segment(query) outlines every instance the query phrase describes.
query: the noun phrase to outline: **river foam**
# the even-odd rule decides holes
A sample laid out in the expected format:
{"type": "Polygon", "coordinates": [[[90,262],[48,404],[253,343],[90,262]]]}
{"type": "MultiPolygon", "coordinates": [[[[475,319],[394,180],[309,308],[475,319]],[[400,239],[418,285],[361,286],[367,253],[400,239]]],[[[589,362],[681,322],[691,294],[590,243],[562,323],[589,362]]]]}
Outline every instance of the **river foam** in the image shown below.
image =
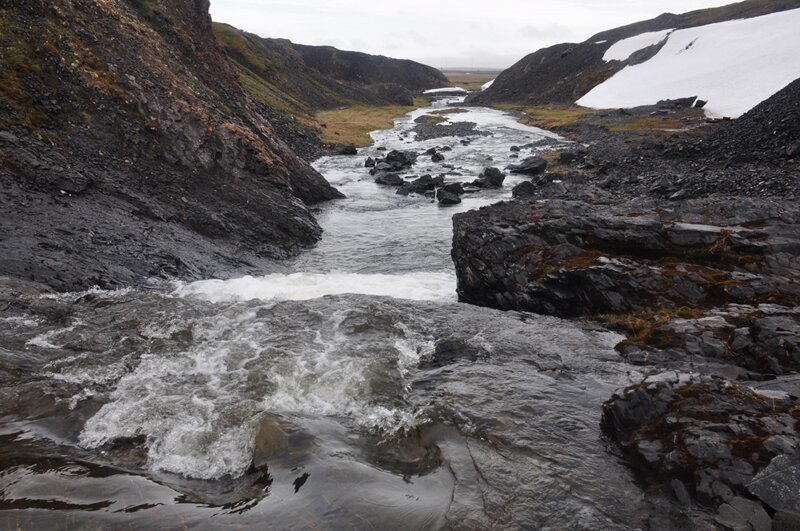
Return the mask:
{"type": "Polygon", "coordinates": [[[174,295],[181,297],[196,297],[213,302],[230,302],[252,300],[284,300],[299,301],[315,299],[330,295],[354,294],[389,297],[408,300],[455,302],[456,276],[451,272],[418,272],[393,275],[383,274],[330,273],[324,274],[307,273],[273,274],[260,277],[247,276],[229,280],[207,280],[188,283],[177,283],[174,295]]]}

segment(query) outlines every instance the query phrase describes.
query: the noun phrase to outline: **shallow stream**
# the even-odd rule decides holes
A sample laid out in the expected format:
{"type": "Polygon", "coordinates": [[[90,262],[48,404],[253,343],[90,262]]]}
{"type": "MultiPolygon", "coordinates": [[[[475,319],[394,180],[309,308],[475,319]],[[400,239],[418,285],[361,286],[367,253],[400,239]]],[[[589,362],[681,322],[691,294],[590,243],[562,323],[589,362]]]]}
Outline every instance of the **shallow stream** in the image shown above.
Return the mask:
{"type": "Polygon", "coordinates": [[[132,527],[138,529],[187,528],[364,529],[513,528],[625,529],[638,527],[650,510],[641,488],[599,432],[600,405],[617,389],[643,378],[612,349],[620,336],[578,323],[529,314],[500,312],[457,303],[451,254],[452,214],[506,199],[520,178],[509,176],[503,189],[467,195],[459,206],[444,208],[423,197],[404,197],[374,183],[363,163],[366,156],[383,156],[379,148],[424,151],[432,147],[451,147],[440,164],[422,155],[411,171],[416,175],[450,172],[447,181],[471,182],[485,166],[504,167],[513,161],[510,146],[523,146],[522,158],[542,144],[558,140],[552,134],[518,124],[512,116],[490,109],[472,108],[450,119],[474,123],[489,136],[415,141],[412,120],[433,109],[421,109],[397,122],[395,129],[374,133],[375,145],[354,156],[324,157],[314,165],[348,197],[322,207],[316,214],[326,233],[319,246],[288,265],[286,274],[174,284],[143,289],[46,296],[37,302],[52,319],[7,310],[0,319],[0,527],[55,529],[132,527]]]}

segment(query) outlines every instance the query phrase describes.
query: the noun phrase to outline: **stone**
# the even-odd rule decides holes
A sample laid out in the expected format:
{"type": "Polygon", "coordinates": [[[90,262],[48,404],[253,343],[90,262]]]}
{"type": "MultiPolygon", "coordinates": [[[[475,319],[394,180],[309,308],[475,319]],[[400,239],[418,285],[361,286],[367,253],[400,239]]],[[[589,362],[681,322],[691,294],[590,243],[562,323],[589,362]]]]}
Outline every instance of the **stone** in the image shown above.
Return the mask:
{"type": "Polygon", "coordinates": [[[462,183],[455,182],[453,183],[449,183],[443,186],[441,189],[447,192],[459,195],[463,195],[465,192],[462,183]]]}
{"type": "Polygon", "coordinates": [[[337,146],[336,151],[337,155],[344,155],[348,156],[353,155],[357,155],[358,151],[355,145],[351,144],[345,144],[343,145],[337,146]]]}
{"type": "Polygon", "coordinates": [[[767,467],[758,474],[746,487],[749,492],[774,510],[791,514],[800,515],[800,451],[792,455],[780,455],[774,458],[767,467]]]}
{"type": "Polygon", "coordinates": [[[392,173],[382,173],[377,176],[374,181],[376,184],[390,186],[400,186],[404,184],[404,179],[400,176],[396,174],[392,173]]]}
{"type": "Polygon", "coordinates": [[[439,189],[436,193],[436,199],[440,205],[455,205],[461,203],[461,199],[458,194],[446,191],[443,189],[439,189]]]}
{"type": "Polygon", "coordinates": [[[721,506],[715,519],[717,523],[733,531],[771,531],[772,527],[772,520],[761,504],[755,501],[740,497],[736,497],[728,503],[721,506]]]}
{"type": "Polygon", "coordinates": [[[682,505],[687,506],[691,506],[691,497],[687,488],[685,484],[681,481],[677,479],[673,479],[671,483],[672,490],[676,498],[682,505]]]}
{"type": "Polygon", "coordinates": [[[515,186],[512,190],[512,196],[516,198],[527,197],[531,197],[537,195],[539,189],[540,188],[530,181],[525,181],[515,186]]]}
{"type": "Polygon", "coordinates": [[[473,181],[472,185],[481,188],[499,188],[502,186],[506,176],[498,168],[492,167],[486,167],[477,180],[473,181]]]}
{"type": "Polygon", "coordinates": [[[512,173],[519,173],[523,174],[536,175],[544,173],[548,165],[547,161],[537,156],[533,156],[522,160],[520,164],[508,166],[508,170],[512,173]]]}

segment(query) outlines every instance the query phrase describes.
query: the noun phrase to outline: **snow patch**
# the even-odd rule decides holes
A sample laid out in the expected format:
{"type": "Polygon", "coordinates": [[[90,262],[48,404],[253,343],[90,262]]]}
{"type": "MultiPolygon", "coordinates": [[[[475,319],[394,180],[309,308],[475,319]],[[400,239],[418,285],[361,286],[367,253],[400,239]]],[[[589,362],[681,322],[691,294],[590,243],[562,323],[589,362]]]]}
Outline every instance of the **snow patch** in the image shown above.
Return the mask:
{"type": "Polygon", "coordinates": [[[466,89],[459,87],[443,87],[445,88],[432,89],[424,91],[423,94],[433,94],[448,93],[446,94],[454,93],[465,94],[468,92],[466,89]]]}
{"type": "Polygon", "coordinates": [[[484,91],[491,87],[494,84],[495,80],[492,80],[486,83],[481,86],[481,90],[484,91]]]}
{"type": "Polygon", "coordinates": [[[800,76],[800,30],[800,8],[753,18],[730,21],[671,32],[661,50],[651,59],[643,63],[625,68],[578,100],[579,105],[596,108],[627,108],[656,103],[660,100],[695,96],[708,102],[704,109],[710,117],[738,117],[779,91],[800,76]]]}
{"type": "Polygon", "coordinates": [[[620,61],[625,61],[636,52],[659,43],[669,36],[673,29],[670,29],[661,31],[644,33],[617,42],[608,49],[604,55],[603,59],[606,63],[613,60],[620,61]]]}

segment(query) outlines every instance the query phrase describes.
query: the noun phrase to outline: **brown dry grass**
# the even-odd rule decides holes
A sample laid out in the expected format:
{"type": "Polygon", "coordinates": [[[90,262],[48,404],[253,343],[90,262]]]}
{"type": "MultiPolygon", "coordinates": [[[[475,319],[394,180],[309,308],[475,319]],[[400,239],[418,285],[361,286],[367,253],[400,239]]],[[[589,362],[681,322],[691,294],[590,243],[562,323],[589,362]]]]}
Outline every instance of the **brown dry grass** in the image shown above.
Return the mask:
{"type": "Polygon", "coordinates": [[[352,144],[358,147],[364,147],[372,144],[372,138],[368,135],[372,131],[391,128],[394,124],[394,120],[420,107],[429,104],[428,100],[417,98],[414,106],[383,106],[379,107],[367,106],[356,106],[317,113],[316,118],[322,127],[321,134],[323,142],[330,144],[352,144]]]}
{"type": "Polygon", "coordinates": [[[502,104],[497,106],[504,109],[523,113],[519,121],[520,123],[545,129],[552,129],[564,127],[576,124],[582,118],[598,112],[598,110],[575,106],[545,106],[529,107],[510,104],[502,104]]]}
{"type": "Polygon", "coordinates": [[[453,72],[443,72],[453,86],[458,86],[467,90],[470,91],[480,90],[483,85],[488,82],[493,80],[497,77],[498,73],[475,73],[453,72]]]}

